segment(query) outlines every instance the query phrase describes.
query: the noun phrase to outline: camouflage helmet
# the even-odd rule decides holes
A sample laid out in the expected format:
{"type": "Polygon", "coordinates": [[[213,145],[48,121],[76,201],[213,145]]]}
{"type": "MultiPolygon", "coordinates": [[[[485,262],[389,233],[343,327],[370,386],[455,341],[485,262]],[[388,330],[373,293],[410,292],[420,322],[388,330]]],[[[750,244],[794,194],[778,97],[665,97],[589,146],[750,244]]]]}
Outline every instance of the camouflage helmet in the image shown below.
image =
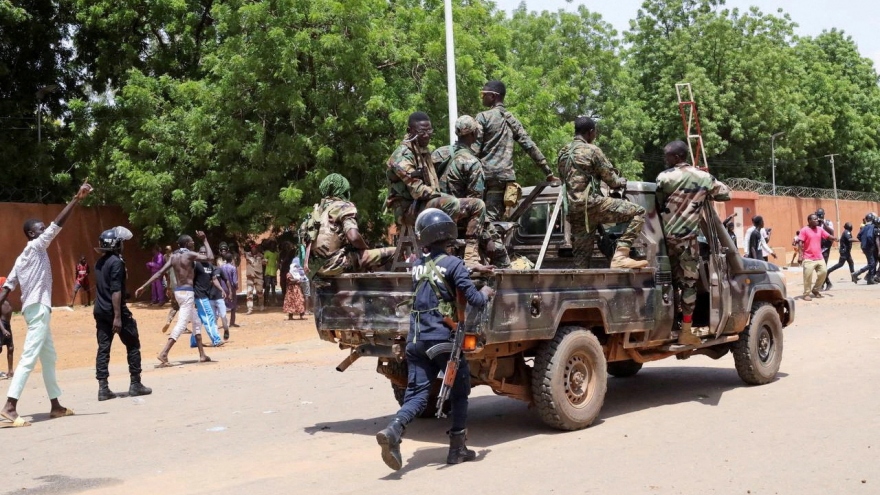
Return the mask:
{"type": "Polygon", "coordinates": [[[455,121],[455,132],[456,136],[460,137],[474,133],[478,139],[482,137],[482,129],[478,122],[472,116],[466,115],[462,115],[455,121]]]}
{"type": "Polygon", "coordinates": [[[428,208],[420,213],[417,218],[415,224],[415,231],[417,240],[420,247],[424,248],[439,242],[453,240],[457,238],[457,226],[450,216],[441,210],[436,208],[428,208]]]}

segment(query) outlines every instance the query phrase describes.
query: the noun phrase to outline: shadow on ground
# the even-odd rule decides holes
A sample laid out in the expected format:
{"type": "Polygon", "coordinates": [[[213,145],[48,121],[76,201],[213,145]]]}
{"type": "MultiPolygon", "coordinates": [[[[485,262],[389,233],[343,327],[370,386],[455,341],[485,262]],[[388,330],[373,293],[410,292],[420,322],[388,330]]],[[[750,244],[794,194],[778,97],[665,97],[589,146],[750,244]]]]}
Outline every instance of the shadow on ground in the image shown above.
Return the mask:
{"type": "MultiPolygon", "coordinates": [[[[729,390],[752,388],[742,382],[734,369],[699,367],[648,367],[640,371],[638,375],[628,378],[609,377],[607,393],[602,411],[593,426],[600,426],[604,420],[632,412],[690,402],[697,402],[709,406],[717,406],[723,394],[729,390]]],[[[471,397],[468,423],[470,443],[480,447],[488,447],[536,435],[564,433],[546,426],[535,411],[531,410],[524,402],[500,396],[471,397]]],[[[314,435],[322,432],[356,434],[372,436],[387,425],[395,411],[394,402],[389,400],[389,414],[370,418],[355,418],[333,422],[321,422],[303,429],[307,434],[314,435]]],[[[444,432],[449,426],[449,419],[421,418],[407,427],[405,438],[421,441],[446,443],[444,432]]],[[[785,373],[779,373],[777,379],[787,377],[785,373]]],[[[436,462],[436,457],[433,453],[429,458],[436,462]]],[[[764,387],[773,387],[772,382],[764,387]]]]}
{"type": "Polygon", "coordinates": [[[62,495],[79,493],[86,490],[94,489],[122,484],[122,480],[111,478],[78,478],[61,475],[50,475],[34,478],[44,483],[34,488],[21,488],[6,492],[5,495],[13,495],[25,493],[29,495],[62,495]]]}

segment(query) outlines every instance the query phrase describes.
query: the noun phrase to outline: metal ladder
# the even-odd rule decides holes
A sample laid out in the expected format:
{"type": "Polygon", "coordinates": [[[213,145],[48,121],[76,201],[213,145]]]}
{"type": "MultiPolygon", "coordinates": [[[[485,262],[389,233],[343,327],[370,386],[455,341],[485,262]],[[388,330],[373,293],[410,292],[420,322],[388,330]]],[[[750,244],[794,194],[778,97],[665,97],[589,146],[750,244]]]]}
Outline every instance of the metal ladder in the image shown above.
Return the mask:
{"type": "Polygon", "coordinates": [[[697,107],[693,95],[692,87],[690,83],[677,83],[675,87],[678,99],[679,109],[687,139],[690,154],[690,158],[692,165],[701,170],[708,171],[708,165],[700,126],[700,122],[697,107]]]}

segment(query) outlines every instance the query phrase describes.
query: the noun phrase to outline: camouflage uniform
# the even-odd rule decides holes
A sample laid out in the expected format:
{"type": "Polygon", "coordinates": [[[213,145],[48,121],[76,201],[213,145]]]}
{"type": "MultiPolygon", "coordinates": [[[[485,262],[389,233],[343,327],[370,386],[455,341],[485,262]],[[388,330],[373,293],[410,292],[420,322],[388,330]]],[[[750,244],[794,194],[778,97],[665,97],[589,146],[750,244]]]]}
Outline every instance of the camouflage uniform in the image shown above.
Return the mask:
{"type": "Polygon", "coordinates": [[[466,237],[478,238],[481,234],[485,217],[485,205],[482,200],[470,198],[459,199],[451,195],[442,193],[440,189],[440,184],[428,151],[418,147],[417,143],[403,141],[388,160],[386,174],[389,184],[389,195],[386,205],[393,210],[398,227],[405,225],[413,226],[418,213],[427,208],[439,208],[457,222],[467,221],[466,237]]]}
{"type": "Polygon", "coordinates": [[[595,231],[600,224],[630,222],[618,241],[617,246],[630,248],[643,228],[645,211],[643,207],[629,201],[602,196],[601,181],[611,188],[625,187],[626,180],[618,175],[601,150],[578,135],[574,140],[560,150],[557,159],[560,177],[565,185],[567,212],[572,231],[572,244],[575,263],[578,268],[587,268],[592,255],[595,231]]]}
{"type": "MultiPolygon", "coordinates": [[[[447,146],[439,148],[432,153],[432,161],[440,173],[440,190],[444,193],[460,198],[482,198],[484,191],[484,176],[482,163],[473,153],[471,149],[456,142],[455,146],[447,146]]],[[[511,263],[500,235],[492,224],[486,221],[479,239],[479,247],[489,260],[491,264],[499,268],[508,268],[511,263]]]]}
{"type": "Polygon", "coordinates": [[[384,248],[361,250],[354,248],[346,238],[346,233],[352,229],[358,229],[357,220],[357,210],[353,203],[334,197],[329,197],[323,199],[315,208],[312,218],[324,218],[325,214],[328,225],[320,228],[319,232],[312,241],[312,252],[316,258],[324,262],[316,274],[322,276],[334,275],[345,272],[367,272],[375,269],[387,263],[394,254],[394,248],[384,248]]]}
{"type": "Polygon", "coordinates": [[[492,221],[503,220],[505,209],[503,201],[504,193],[507,184],[516,180],[513,162],[513,142],[517,141],[547,177],[552,174],[545,157],[525,130],[519,120],[505,109],[503,104],[499,103],[492,108],[478,114],[475,118],[482,127],[483,133],[482,139],[476,143],[477,154],[483,163],[486,186],[485,200],[488,219],[492,221]]]}
{"type": "Polygon", "coordinates": [[[693,315],[697,296],[696,283],[698,278],[699,250],[697,239],[702,208],[706,200],[725,201],[730,199],[730,189],[707,172],[702,171],[683,161],[674,167],[661,172],[656,179],[657,187],[656,195],[665,232],[668,255],[670,259],[674,284],[681,289],[681,308],[684,316],[693,315]]]}

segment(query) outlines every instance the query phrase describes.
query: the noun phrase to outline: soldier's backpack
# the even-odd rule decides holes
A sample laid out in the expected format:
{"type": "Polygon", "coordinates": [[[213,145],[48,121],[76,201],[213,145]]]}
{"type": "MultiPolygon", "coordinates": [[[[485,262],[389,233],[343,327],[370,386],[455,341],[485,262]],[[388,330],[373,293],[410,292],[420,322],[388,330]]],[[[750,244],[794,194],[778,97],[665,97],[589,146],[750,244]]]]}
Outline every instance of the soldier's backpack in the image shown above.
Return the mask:
{"type": "Polygon", "coordinates": [[[331,202],[324,202],[315,205],[312,212],[300,228],[301,234],[308,242],[312,241],[312,252],[319,258],[325,259],[337,253],[345,244],[345,240],[342,234],[341,228],[342,226],[330,221],[329,215],[331,202]]]}

